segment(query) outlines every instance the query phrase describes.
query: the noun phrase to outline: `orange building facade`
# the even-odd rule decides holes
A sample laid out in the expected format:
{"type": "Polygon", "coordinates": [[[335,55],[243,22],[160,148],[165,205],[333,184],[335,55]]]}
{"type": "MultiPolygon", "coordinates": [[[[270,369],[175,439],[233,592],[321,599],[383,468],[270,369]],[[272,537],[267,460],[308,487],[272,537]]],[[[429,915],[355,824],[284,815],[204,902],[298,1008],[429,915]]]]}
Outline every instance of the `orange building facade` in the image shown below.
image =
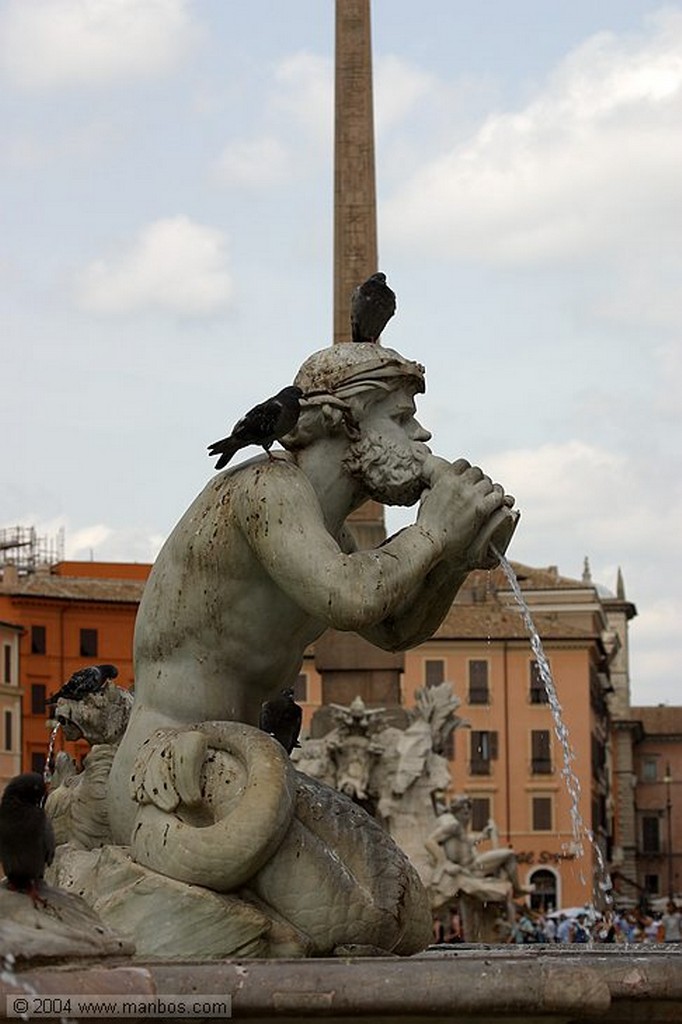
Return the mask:
{"type": "MultiPolygon", "coordinates": [[[[114,663],[119,671],[118,683],[128,688],[133,684],[132,646],[134,625],[138,604],[151,566],[125,563],[61,562],[54,565],[41,565],[34,571],[22,573],[13,565],[4,565],[0,588],[0,618],[15,624],[21,631],[18,652],[17,676],[20,682],[22,708],[21,725],[21,770],[43,771],[50,737],[45,702],[77,669],[96,663],[114,663]]],[[[78,761],[88,750],[86,743],[66,743],[59,734],[56,750],[65,749],[78,761]]]]}

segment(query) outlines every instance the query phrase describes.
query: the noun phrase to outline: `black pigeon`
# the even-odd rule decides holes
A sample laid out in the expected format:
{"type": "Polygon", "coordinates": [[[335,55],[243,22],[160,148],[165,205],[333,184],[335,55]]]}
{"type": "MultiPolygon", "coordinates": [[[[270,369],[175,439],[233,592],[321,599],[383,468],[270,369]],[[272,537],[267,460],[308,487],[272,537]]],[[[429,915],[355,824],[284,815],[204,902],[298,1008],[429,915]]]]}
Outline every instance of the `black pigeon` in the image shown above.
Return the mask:
{"type": "Polygon", "coordinates": [[[261,445],[271,459],[272,457],[269,450],[272,444],[291,430],[297,423],[300,413],[300,400],[304,394],[298,386],[287,386],[276,395],[254,407],[237,422],[232,431],[231,435],[208,446],[210,457],[219,453],[220,457],[215,466],[216,470],[222,469],[239,449],[252,444],[261,445]]]}
{"type": "Polygon", "coordinates": [[[386,274],[379,272],[370,276],[366,281],[355,288],[351,297],[351,326],[353,342],[376,343],[389,320],[396,312],[396,295],[386,283],[386,274]]]}
{"type": "Polygon", "coordinates": [[[279,741],[289,755],[295,747],[300,746],[298,741],[302,720],[302,709],[293,699],[294,692],[293,688],[288,688],[281,691],[278,696],[262,704],[259,720],[259,728],[279,741]]]}
{"type": "Polygon", "coordinates": [[[103,690],[108,680],[116,678],[119,674],[116,666],[109,664],[100,664],[86,667],[75,672],[59,690],[46,701],[47,706],[54,706],[60,698],[77,701],[82,700],[89,695],[103,690]]]}
{"type": "Polygon", "coordinates": [[[27,773],[12,778],[7,785],[0,801],[0,859],[10,888],[30,895],[34,903],[46,904],[38,891],[44,875],[45,867],[52,862],[55,850],[55,838],[50,820],[45,811],[43,805],[46,795],[46,783],[39,773],[27,773]]]}

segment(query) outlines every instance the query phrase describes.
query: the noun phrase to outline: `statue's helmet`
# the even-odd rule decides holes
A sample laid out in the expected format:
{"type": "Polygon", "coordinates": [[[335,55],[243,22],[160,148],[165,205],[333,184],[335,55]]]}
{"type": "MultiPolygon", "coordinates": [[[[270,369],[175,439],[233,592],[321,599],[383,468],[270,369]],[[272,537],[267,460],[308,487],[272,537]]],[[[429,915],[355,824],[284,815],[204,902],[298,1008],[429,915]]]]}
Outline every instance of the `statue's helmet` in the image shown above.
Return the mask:
{"type": "Polygon", "coordinates": [[[320,395],[332,395],[344,399],[372,387],[377,387],[390,390],[402,381],[415,393],[423,393],[425,389],[425,371],[422,365],[404,357],[394,350],[372,343],[348,343],[336,344],[314,353],[305,360],[294,380],[294,384],[300,387],[308,399],[320,395]]]}

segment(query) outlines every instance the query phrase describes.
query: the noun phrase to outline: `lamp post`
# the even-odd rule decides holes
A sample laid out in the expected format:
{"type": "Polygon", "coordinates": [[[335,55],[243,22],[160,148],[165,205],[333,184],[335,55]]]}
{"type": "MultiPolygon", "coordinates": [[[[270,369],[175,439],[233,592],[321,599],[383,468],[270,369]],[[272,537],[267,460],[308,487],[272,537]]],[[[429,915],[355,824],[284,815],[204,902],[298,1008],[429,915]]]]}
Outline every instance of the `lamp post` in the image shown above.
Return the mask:
{"type": "Polygon", "coordinates": [[[663,780],[666,786],[666,804],[667,826],[667,848],[668,870],[668,896],[671,901],[674,893],[673,874],[672,828],[672,812],[671,789],[672,778],[669,761],[666,766],[666,771],[663,780]]]}

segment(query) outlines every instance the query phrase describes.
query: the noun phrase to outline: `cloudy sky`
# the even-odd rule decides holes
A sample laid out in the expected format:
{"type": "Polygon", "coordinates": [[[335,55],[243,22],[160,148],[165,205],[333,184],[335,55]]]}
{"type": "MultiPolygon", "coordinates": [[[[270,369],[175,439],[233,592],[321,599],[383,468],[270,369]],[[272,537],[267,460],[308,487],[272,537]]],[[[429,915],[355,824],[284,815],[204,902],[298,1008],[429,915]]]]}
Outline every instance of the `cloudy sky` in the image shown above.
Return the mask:
{"type": "MultiPolygon", "coordinates": [[[[332,92],[334,3],[327,0],[4,0],[0,4],[3,214],[0,248],[3,383],[0,419],[5,451],[0,526],[34,525],[47,536],[64,527],[68,557],[148,561],[213,469],[204,449],[249,407],[290,381],[303,358],[332,340],[332,92]]],[[[682,470],[679,391],[682,384],[682,4],[635,0],[479,0],[373,0],[380,264],[398,294],[399,310],[382,340],[427,365],[429,385],[419,409],[439,454],[476,461],[515,495],[523,516],[509,555],[578,578],[588,555],[594,579],[613,590],[619,565],[638,614],[631,628],[633,701],[679,703],[682,656],[682,470]]]]}

